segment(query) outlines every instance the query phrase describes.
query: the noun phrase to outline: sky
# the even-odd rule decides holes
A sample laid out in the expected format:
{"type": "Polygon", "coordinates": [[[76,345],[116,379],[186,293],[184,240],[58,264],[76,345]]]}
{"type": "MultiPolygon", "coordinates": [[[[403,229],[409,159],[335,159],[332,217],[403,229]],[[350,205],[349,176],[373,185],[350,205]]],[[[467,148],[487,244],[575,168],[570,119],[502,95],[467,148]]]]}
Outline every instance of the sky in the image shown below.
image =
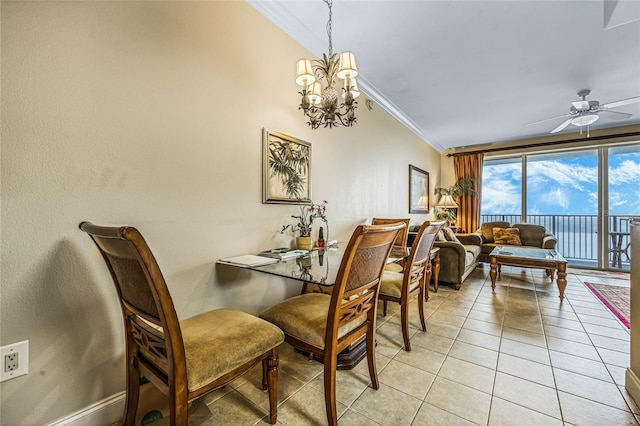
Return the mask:
{"type": "MultiPolygon", "coordinates": [[[[532,155],[527,157],[527,213],[541,215],[597,215],[598,201],[597,189],[598,183],[597,150],[589,150],[576,153],[567,153],[532,155]]],[[[521,214],[522,163],[520,157],[508,160],[486,161],[483,171],[481,214],[521,214]]],[[[610,215],[640,215],[640,145],[630,147],[610,148],[609,153],[609,205],[610,215]]]]}

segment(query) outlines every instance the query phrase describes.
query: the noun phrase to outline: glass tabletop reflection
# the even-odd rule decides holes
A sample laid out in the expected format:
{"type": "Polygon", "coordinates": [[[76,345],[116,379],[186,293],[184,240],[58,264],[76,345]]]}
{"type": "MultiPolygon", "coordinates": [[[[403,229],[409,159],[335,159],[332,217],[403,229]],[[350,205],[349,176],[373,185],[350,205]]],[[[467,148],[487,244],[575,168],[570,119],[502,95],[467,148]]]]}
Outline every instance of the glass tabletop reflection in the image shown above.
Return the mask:
{"type": "Polygon", "coordinates": [[[310,251],[307,255],[291,259],[280,261],[276,263],[248,268],[252,270],[304,282],[316,284],[324,286],[330,286],[334,285],[344,252],[339,249],[318,249],[310,251]]]}

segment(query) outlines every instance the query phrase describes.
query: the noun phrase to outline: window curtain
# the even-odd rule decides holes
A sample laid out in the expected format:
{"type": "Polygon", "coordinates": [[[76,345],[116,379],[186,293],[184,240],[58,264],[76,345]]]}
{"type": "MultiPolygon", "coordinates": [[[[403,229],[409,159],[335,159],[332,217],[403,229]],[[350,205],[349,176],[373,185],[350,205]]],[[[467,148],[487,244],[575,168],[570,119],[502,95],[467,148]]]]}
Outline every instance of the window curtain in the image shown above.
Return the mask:
{"type": "Polygon", "coordinates": [[[473,181],[472,188],[476,191],[476,195],[462,195],[458,200],[458,216],[457,225],[462,228],[462,232],[473,232],[479,229],[480,225],[480,207],[481,203],[482,171],[484,154],[480,153],[474,154],[463,154],[454,156],[453,161],[456,180],[463,179],[469,179],[473,181]]]}

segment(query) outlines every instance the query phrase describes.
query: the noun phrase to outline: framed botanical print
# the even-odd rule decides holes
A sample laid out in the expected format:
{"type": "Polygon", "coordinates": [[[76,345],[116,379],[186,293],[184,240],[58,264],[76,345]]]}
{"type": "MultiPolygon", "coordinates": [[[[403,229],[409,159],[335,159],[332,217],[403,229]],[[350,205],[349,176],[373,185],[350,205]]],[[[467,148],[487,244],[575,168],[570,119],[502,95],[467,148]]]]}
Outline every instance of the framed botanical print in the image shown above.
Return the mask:
{"type": "Polygon", "coordinates": [[[409,213],[429,213],[429,173],[412,165],[409,165],[409,213]]]}
{"type": "Polygon", "coordinates": [[[285,134],[271,131],[265,128],[262,135],[263,145],[263,203],[275,203],[279,204],[296,203],[311,203],[311,144],[301,140],[285,134]]]}

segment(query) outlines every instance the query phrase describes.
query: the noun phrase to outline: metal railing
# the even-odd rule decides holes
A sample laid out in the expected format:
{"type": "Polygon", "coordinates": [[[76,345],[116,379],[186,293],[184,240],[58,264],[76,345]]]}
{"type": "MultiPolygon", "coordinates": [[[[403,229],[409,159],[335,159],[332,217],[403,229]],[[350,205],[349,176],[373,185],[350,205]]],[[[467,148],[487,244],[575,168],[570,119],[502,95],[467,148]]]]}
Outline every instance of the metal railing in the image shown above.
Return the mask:
{"type": "MultiPolygon", "coordinates": [[[[543,226],[557,237],[557,250],[568,260],[570,265],[598,267],[598,216],[594,215],[527,215],[524,221],[521,215],[499,214],[481,215],[481,222],[505,221],[511,224],[522,223],[536,224],[543,226]]],[[[637,216],[626,215],[624,216],[609,216],[609,232],[630,233],[630,219],[637,216]]],[[[609,264],[618,268],[629,270],[630,266],[628,257],[622,254],[621,262],[612,265],[613,255],[612,239],[608,237],[607,242],[609,258],[609,264]]],[[[622,248],[627,249],[629,240],[629,235],[623,235],[622,240],[622,248]]]]}

